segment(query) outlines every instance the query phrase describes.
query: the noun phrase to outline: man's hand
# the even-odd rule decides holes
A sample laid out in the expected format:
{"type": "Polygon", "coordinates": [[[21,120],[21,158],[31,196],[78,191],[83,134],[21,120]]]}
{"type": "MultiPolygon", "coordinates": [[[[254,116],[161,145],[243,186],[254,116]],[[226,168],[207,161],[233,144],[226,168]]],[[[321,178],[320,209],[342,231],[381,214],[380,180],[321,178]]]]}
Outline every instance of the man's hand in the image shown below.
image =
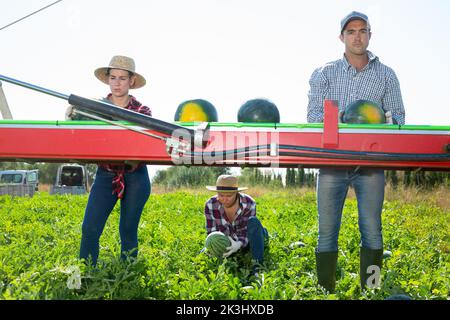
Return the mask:
{"type": "Polygon", "coordinates": [[[236,241],[229,236],[227,237],[230,239],[231,245],[225,249],[228,251],[223,254],[224,259],[225,258],[228,257],[232,254],[236,252],[241,248],[243,243],[240,241],[236,241]]]}
{"type": "Polygon", "coordinates": [[[386,122],[386,124],[393,124],[393,120],[391,111],[387,111],[385,114],[386,122]]]}
{"type": "Polygon", "coordinates": [[[338,123],[342,123],[344,122],[343,119],[344,111],[339,111],[338,116],[338,123]]]}

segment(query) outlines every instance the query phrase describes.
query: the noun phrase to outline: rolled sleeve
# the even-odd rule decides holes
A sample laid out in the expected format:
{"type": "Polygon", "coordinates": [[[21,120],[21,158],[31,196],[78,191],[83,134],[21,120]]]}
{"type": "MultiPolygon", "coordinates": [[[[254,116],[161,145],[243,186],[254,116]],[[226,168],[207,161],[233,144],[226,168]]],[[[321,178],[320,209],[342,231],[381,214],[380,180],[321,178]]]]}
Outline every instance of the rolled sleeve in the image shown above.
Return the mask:
{"type": "Polygon", "coordinates": [[[211,201],[208,201],[205,205],[204,211],[206,222],[206,228],[207,234],[217,230],[217,228],[215,220],[213,206],[211,201]]]}
{"type": "Polygon", "coordinates": [[[310,89],[308,93],[307,119],[308,123],[319,123],[323,122],[324,113],[323,104],[327,89],[327,82],[320,68],[315,70],[311,76],[309,83],[310,85],[310,89]]]}
{"type": "Polygon", "coordinates": [[[383,106],[386,111],[391,111],[394,123],[399,125],[405,124],[405,111],[402,98],[399,81],[394,71],[392,71],[389,76],[388,83],[387,82],[386,92],[383,101],[383,106]]]}

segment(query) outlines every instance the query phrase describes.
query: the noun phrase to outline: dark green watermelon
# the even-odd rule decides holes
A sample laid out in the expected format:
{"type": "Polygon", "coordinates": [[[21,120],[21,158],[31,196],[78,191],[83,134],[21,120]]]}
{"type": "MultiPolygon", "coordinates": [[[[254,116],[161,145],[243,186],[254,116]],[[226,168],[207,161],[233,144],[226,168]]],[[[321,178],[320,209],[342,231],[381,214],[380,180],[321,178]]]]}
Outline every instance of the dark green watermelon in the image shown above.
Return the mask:
{"type": "Polygon", "coordinates": [[[381,124],[386,122],[385,114],[383,109],[375,103],[367,100],[356,100],[348,105],[345,109],[341,120],[345,123],[358,124],[381,124]]]}
{"type": "Polygon", "coordinates": [[[179,105],[176,111],[174,119],[175,121],[186,122],[217,122],[218,118],[217,111],[213,104],[205,100],[201,99],[194,99],[185,101],[179,105]]]}
{"type": "Polygon", "coordinates": [[[385,300],[413,300],[410,296],[403,294],[394,294],[396,295],[392,295],[386,298],[385,300]]]}
{"type": "Polygon", "coordinates": [[[246,122],[269,123],[280,123],[280,114],[276,105],[270,101],[265,99],[253,99],[244,103],[240,108],[238,112],[238,122],[246,122]]]}

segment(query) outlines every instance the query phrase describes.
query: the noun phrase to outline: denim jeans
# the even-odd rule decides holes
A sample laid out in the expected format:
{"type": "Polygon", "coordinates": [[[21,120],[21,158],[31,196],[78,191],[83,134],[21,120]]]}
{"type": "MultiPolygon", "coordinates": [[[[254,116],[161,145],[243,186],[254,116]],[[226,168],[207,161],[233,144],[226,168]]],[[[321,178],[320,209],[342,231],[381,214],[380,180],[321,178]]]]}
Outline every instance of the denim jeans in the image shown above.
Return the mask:
{"type": "MultiPolygon", "coordinates": [[[[105,226],[106,222],[118,199],[113,193],[112,180],[115,174],[99,167],[97,170],[95,179],[91,189],[82,226],[82,235],[80,249],[80,258],[88,259],[90,256],[93,265],[96,265],[99,253],[99,240],[105,226]]],[[[137,254],[138,241],[137,234],[139,221],[145,204],[149,197],[151,192],[151,186],[146,165],[142,167],[133,172],[124,174],[125,186],[125,192],[124,196],[121,200],[119,230],[121,242],[121,258],[124,259],[127,254],[136,258],[137,254]]]]}
{"type": "Polygon", "coordinates": [[[249,245],[252,256],[252,259],[261,264],[264,262],[264,248],[265,242],[268,238],[268,233],[266,229],[262,225],[258,218],[254,216],[249,218],[247,226],[247,236],[249,241],[249,245]]]}
{"type": "Polygon", "coordinates": [[[384,170],[376,169],[347,169],[321,168],[319,172],[317,184],[317,197],[319,220],[319,230],[317,252],[324,252],[337,251],[338,247],[338,239],[341,222],[342,213],[349,186],[353,186],[356,195],[358,206],[358,223],[361,236],[361,246],[370,249],[381,249],[383,245],[381,219],[382,208],[384,199],[384,191],[385,181],[384,170]]]}

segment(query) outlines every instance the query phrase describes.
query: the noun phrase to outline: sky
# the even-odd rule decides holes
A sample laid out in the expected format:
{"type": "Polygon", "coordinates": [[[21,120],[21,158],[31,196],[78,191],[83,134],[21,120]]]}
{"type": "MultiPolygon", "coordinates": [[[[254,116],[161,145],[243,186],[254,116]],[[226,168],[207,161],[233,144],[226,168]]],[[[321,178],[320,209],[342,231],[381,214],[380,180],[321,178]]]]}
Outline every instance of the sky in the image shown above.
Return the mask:
{"type": "MultiPolygon", "coordinates": [[[[90,98],[106,97],[109,88],[94,77],[95,68],[107,66],[113,55],[126,55],[135,58],[137,71],[147,79],[146,87],[130,91],[138,100],[152,109],[153,117],[166,121],[173,121],[176,108],[185,100],[202,98],[209,101],[217,108],[220,122],[236,122],[239,107],[248,100],[256,98],[269,99],[278,106],[282,123],[306,123],[307,95],[311,73],[319,66],[342,57],[344,46],[339,39],[340,21],[350,11],[356,10],[368,14],[372,28],[372,36],[369,48],[384,63],[394,69],[399,79],[406,112],[406,124],[450,125],[450,109],[447,96],[450,92],[450,0],[366,0],[316,0],[312,1],[280,0],[65,0],[0,31],[0,74],[52,90],[66,95],[75,94],[90,98]]],[[[65,100],[3,82],[3,89],[14,119],[31,120],[63,120],[67,104],[65,100]]],[[[49,4],[55,0],[0,0],[0,28],[49,4]]]]}

